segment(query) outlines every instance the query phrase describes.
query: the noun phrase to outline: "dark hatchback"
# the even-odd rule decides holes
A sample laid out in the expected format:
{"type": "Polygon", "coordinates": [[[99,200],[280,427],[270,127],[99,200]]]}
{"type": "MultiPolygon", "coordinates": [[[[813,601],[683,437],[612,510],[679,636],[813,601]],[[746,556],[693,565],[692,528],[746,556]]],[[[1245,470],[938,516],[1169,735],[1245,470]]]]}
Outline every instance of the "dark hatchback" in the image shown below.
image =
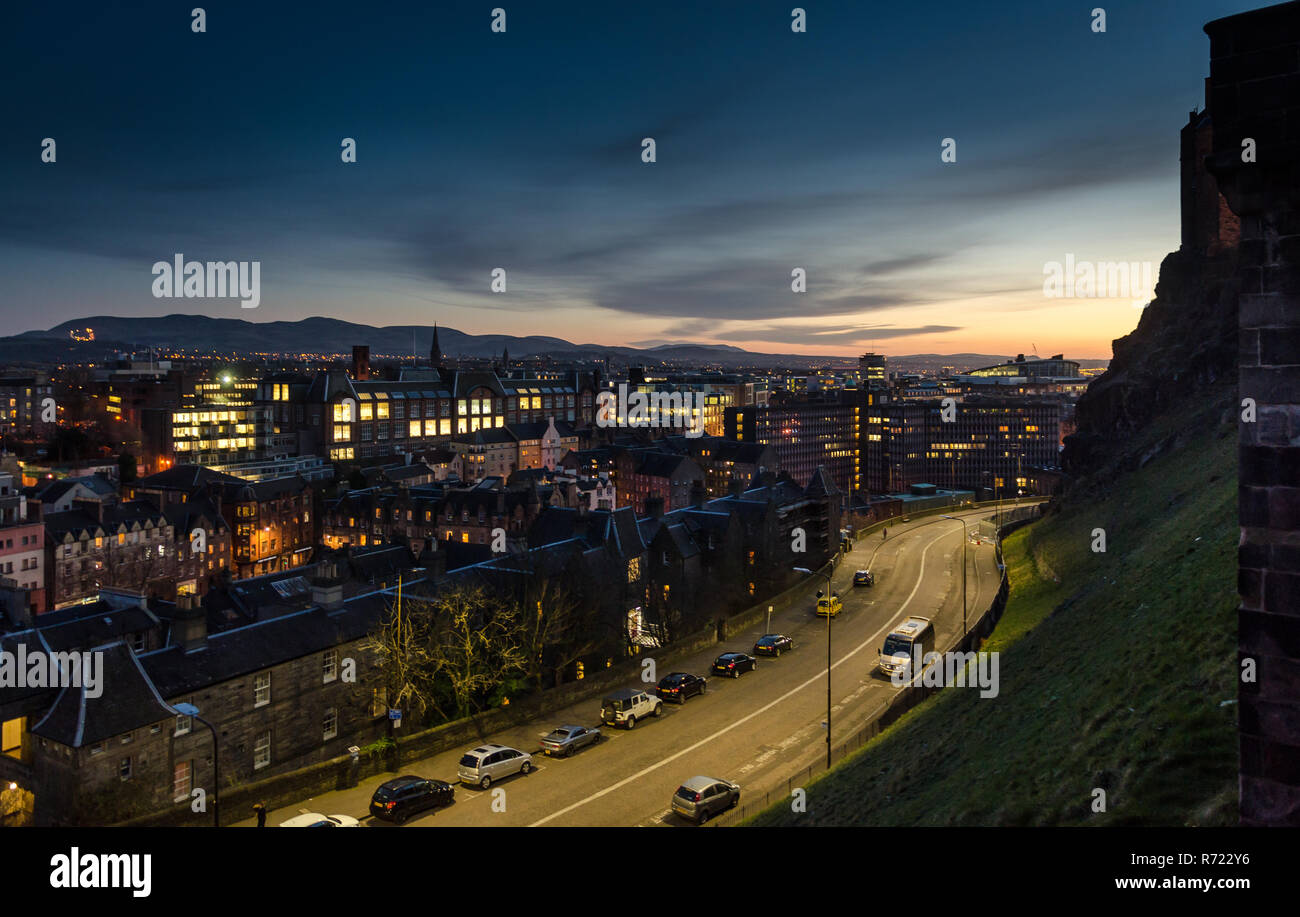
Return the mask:
{"type": "Polygon", "coordinates": [[[792,650],[794,646],[793,640],[789,636],[782,634],[765,634],[756,641],[753,647],[753,654],[758,655],[764,655],[779,656],[784,652],[792,650]]]}
{"type": "Polygon", "coordinates": [[[742,653],[725,653],[716,658],[711,670],[717,674],[736,678],[744,671],[753,671],[756,667],[757,660],[752,656],[742,653]]]}
{"type": "Polygon", "coordinates": [[[454,798],[454,788],[444,781],[409,775],[387,781],[375,791],[370,804],[370,814],[376,818],[391,821],[399,825],[422,811],[451,804],[454,798]]]}
{"type": "Polygon", "coordinates": [[[672,700],[683,705],[688,697],[705,693],[706,682],[703,677],[687,673],[671,673],[659,681],[657,688],[658,695],[665,700],[672,700]]]}

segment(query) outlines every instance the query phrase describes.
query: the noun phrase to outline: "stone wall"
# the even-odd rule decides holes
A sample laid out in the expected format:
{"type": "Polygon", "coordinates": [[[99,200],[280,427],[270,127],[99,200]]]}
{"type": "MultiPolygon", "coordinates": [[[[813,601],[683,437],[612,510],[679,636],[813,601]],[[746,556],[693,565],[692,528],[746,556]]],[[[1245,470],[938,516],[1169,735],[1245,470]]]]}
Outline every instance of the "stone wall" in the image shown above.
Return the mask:
{"type": "Polygon", "coordinates": [[[1210,112],[1214,120],[1214,151],[1207,162],[1231,208],[1242,218],[1239,257],[1239,396],[1244,400],[1240,428],[1239,658],[1243,671],[1239,692],[1240,820],[1245,825],[1300,825],[1300,3],[1292,2],[1217,20],[1204,26],[1211,40],[1210,112]],[[1243,141],[1254,140],[1254,162],[1243,159],[1243,141]]]}

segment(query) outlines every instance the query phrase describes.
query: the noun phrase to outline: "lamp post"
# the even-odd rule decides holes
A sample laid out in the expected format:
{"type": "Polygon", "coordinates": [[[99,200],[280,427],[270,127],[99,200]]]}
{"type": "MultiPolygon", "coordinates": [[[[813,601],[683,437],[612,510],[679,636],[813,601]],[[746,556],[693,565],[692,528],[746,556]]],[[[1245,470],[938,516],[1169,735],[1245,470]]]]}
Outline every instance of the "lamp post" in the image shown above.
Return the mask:
{"type": "Polygon", "coordinates": [[[941,515],[941,518],[959,522],[963,528],[962,575],[963,634],[965,638],[967,631],[967,550],[969,539],[966,520],[953,516],[941,515]]]}
{"type": "MultiPolygon", "coordinates": [[[[827,597],[828,601],[827,614],[827,680],[826,687],[827,699],[826,722],[827,770],[831,767],[832,746],[831,741],[832,692],[831,683],[832,648],[831,641],[831,623],[833,616],[833,604],[830,600],[833,596],[831,587],[834,568],[833,558],[828,564],[828,569],[825,574],[827,582],[827,597]]],[[[809,575],[814,575],[815,571],[802,567],[795,567],[793,571],[809,575]]]]}
{"type": "Polygon", "coordinates": [[[208,728],[212,735],[214,771],[213,780],[212,804],[214,827],[220,827],[219,814],[219,754],[217,732],[212,724],[200,716],[200,711],[194,704],[182,703],[173,706],[176,713],[197,720],[208,728]]]}

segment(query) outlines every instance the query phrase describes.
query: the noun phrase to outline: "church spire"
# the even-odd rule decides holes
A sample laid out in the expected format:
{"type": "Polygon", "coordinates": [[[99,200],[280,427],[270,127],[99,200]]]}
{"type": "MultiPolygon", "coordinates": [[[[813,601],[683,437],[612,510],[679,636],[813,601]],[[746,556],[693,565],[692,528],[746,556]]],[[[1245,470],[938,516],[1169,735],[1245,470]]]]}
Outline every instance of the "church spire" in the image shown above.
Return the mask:
{"type": "Polygon", "coordinates": [[[441,368],[444,360],[444,356],[439,344],[437,325],[435,321],[434,327],[430,355],[431,366],[435,368],[441,368]]]}

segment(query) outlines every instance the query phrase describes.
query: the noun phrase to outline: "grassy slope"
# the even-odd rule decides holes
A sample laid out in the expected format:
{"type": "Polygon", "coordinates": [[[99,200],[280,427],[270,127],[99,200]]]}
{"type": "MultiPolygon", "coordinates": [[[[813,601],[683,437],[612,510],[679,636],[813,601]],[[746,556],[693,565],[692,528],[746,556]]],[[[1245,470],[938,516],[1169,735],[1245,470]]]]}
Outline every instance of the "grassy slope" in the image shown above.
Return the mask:
{"type": "Polygon", "coordinates": [[[1236,822],[1236,704],[1235,666],[1236,426],[1220,423],[1233,395],[1224,392],[1198,409],[1166,420],[1144,439],[1180,438],[1175,447],[1134,472],[1101,472],[1074,490],[1059,512],[1008,537],[1004,548],[1013,590],[1007,611],[984,649],[1000,651],[1001,694],[984,700],[972,689],[949,689],[914,709],[891,729],[809,787],[808,813],[796,815],[780,804],[749,821],[757,825],[887,825],[1228,824],[1236,822]],[[1107,553],[1090,551],[1091,531],[1098,526],[1106,530],[1107,553]],[[1107,812],[1091,813],[1094,787],[1107,790],[1107,812]]]}

